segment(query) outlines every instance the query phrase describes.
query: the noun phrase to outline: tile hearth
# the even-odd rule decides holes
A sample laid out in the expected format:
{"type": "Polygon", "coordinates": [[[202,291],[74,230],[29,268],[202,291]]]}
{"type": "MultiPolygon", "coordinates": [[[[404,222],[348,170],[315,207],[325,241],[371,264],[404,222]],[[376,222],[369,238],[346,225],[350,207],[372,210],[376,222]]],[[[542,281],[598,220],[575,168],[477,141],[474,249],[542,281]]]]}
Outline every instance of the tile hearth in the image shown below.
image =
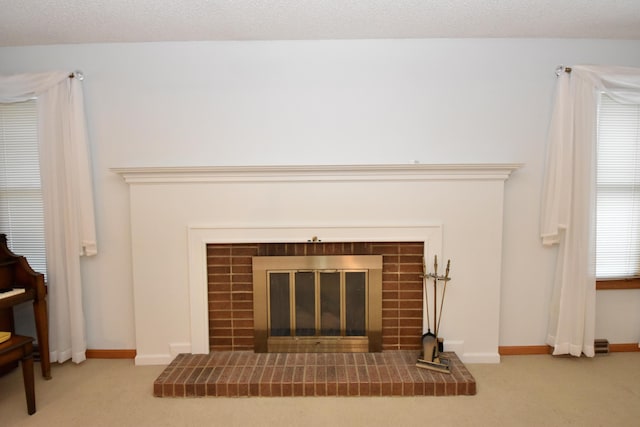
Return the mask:
{"type": "Polygon", "coordinates": [[[455,353],[443,353],[443,357],[449,357],[452,368],[451,374],[444,374],[415,367],[418,352],[407,350],[393,350],[380,353],[256,353],[249,351],[217,352],[195,355],[179,354],[154,382],[154,397],[195,397],[202,396],[239,397],[260,396],[264,397],[283,396],[443,396],[476,394],[476,381],[455,353]]]}

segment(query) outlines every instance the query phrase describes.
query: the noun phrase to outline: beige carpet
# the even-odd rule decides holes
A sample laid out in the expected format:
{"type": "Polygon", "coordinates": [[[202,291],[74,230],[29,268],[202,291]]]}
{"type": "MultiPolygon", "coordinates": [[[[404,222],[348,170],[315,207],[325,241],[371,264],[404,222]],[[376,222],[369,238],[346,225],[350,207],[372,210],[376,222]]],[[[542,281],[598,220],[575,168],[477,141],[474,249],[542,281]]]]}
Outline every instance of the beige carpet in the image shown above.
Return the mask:
{"type": "Polygon", "coordinates": [[[616,353],[591,359],[555,358],[548,356],[507,356],[497,365],[467,365],[479,385],[476,396],[434,397],[347,397],[239,398],[156,398],[152,396],[152,383],[165,366],[135,367],[131,360],[90,360],[80,365],[71,364],[53,365],[53,379],[48,382],[36,377],[37,411],[32,417],[27,415],[20,369],[0,378],[0,426],[306,426],[564,426],[640,426],[640,353],[616,353]]]}

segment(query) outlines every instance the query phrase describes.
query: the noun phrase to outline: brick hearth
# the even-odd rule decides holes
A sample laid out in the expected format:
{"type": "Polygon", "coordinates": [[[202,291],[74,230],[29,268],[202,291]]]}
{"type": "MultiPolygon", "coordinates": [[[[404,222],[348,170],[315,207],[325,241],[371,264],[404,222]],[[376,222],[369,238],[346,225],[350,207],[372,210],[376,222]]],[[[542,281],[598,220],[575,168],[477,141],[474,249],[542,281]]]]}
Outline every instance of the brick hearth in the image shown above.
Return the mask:
{"type": "Polygon", "coordinates": [[[215,352],[205,355],[179,354],[154,382],[154,396],[159,397],[186,397],[207,396],[230,397],[257,396],[269,397],[278,396],[431,396],[476,395],[476,381],[454,353],[443,353],[450,359],[451,375],[418,368],[414,366],[419,352],[403,350],[378,353],[255,353],[248,351],[235,351],[215,352]]]}

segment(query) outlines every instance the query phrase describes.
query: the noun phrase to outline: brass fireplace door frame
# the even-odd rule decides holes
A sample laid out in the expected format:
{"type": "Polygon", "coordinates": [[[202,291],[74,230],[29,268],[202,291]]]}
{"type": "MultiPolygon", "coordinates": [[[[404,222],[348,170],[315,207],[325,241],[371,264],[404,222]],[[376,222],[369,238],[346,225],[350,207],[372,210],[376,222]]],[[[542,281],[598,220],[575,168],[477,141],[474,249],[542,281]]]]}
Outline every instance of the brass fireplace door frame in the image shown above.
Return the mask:
{"type": "Polygon", "coordinates": [[[254,316],[254,352],[382,352],[382,255],[333,255],[331,256],[277,256],[253,257],[253,294],[254,316]],[[367,271],[366,296],[366,336],[293,336],[289,337],[269,336],[269,317],[268,272],[287,271],[331,271],[367,271]]]}

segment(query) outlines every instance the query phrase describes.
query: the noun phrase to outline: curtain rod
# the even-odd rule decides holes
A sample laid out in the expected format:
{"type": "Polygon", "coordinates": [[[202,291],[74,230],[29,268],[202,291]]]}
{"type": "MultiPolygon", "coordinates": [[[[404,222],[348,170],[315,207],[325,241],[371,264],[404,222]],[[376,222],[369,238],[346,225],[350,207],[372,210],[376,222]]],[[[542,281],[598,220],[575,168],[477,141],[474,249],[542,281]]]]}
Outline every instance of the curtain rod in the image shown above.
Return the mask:
{"type": "Polygon", "coordinates": [[[555,72],[557,76],[560,76],[562,72],[571,73],[572,69],[571,67],[566,67],[562,65],[561,65],[556,68],[555,72]]]}
{"type": "Polygon", "coordinates": [[[84,80],[84,76],[82,72],[82,71],[77,70],[69,74],[68,78],[78,78],[79,82],[80,81],[84,80]]]}

